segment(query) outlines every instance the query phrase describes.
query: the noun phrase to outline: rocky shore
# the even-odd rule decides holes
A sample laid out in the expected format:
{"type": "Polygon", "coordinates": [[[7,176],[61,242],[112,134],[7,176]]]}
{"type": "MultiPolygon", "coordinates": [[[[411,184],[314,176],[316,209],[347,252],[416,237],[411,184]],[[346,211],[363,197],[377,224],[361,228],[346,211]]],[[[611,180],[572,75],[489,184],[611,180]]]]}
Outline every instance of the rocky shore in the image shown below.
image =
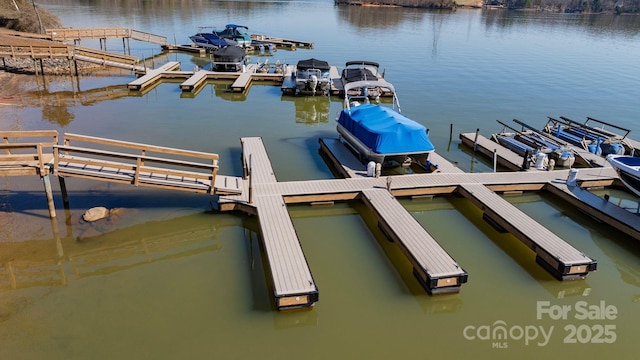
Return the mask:
{"type": "MultiPolygon", "coordinates": [[[[22,58],[13,59],[11,58],[5,58],[0,65],[5,72],[21,74],[29,74],[31,75],[36,74],[55,75],[64,75],[75,74],[75,66],[73,60],[61,59],[47,59],[37,60],[22,58]]],[[[78,61],[77,64],[78,74],[89,74],[102,67],[102,65],[78,61]]]]}

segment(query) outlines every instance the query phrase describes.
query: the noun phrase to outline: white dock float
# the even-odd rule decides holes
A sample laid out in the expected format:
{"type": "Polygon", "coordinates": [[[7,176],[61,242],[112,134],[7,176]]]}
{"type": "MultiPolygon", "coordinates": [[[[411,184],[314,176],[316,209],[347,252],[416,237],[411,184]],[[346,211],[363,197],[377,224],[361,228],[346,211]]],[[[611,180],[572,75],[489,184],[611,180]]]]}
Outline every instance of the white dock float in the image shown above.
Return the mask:
{"type": "Polygon", "coordinates": [[[362,192],[362,199],[376,215],[381,229],[390,239],[397,243],[413,265],[414,275],[430,294],[437,294],[459,292],[462,284],[467,282],[468,274],[458,264],[396,199],[396,198],[385,189],[367,189],[362,192]]]}
{"type": "Polygon", "coordinates": [[[162,78],[164,72],[171,71],[179,68],[181,63],[172,61],[164,64],[157,69],[147,70],[146,74],[128,84],[128,89],[133,90],[141,90],[147,86],[154,83],[162,78]]]}
{"type": "Polygon", "coordinates": [[[209,71],[203,70],[199,70],[186,80],[182,83],[180,85],[181,90],[190,92],[199,87],[202,83],[206,81],[209,73],[209,71]]]}

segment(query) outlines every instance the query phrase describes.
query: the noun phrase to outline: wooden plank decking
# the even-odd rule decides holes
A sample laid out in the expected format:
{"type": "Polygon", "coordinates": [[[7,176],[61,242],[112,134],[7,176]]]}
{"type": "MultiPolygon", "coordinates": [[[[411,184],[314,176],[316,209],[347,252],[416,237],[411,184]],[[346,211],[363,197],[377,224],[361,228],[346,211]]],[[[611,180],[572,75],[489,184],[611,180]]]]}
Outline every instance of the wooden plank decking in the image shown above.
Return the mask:
{"type": "Polygon", "coordinates": [[[536,253],[536,261],[560,280],[585,277],[591,271],[595,271],[598,263],[593,260],[561,239],[549,230],[528,216],[482,184],[462,183],[458,191],[484,211],[484,213],[490,220],[511,233],[536,253]]]}
{"type": "Polygon", "coordinates": [[[147,70],[146,74],[127,84],[130,90],[141,90],[153,83],[163,78],[165,72],[174,70],[180,67],[180,62],[171,61],[164,64],[156,69],[147,70]]]}
{"type": "Polygon", "coordinates": [[[291,308],[310,307],[318,300],[318,291],[312,276],[285,204],[281,196],[277,195],[269,196],[255,196],[255,203],[259,220],[263,245],[268,261],[273,284],[273,290],[277,308],[282,310],[291,308]]]}
{"type": "Polygon", "coordinates": [[[463,144],[491,159],[493,159],[494,151],[496,156],[498,164],[512,171],[521,171],[525,159],[523,157],[511,151],[505,147],[477,133],[461,133],[460,138],[463,144]]]}
{"type": "Polygon", "coordinates": [[[640,241],[640,216],[632,213],[615,205],[604,199],[588,191],[577,186],[570,186],[565,183],[559,182],[550,182],[545,187],[546,190],[559,197],[571,204],[581,211],[593,217],[599,221],[606,223],[615,228],[640,241]]]}
{"type": "Polygon", "coordinates": [[[468,275],[437,242],[386,189],[368,189],[363,191],[361,199],[369,206],[376,216],[383,231],[389,238],[398,244],[414,267],[414,274],[429,293],[435,294],[459,292],[461,285],[467,282],[468,275]]]}

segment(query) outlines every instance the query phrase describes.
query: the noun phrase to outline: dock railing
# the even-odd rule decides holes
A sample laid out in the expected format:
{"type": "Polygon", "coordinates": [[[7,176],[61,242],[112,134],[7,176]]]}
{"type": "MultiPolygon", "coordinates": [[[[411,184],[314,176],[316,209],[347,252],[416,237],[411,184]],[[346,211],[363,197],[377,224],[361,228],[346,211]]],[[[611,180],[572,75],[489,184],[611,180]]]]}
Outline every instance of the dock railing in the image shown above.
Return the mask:
{"type": "Polygon", "coordinates": [[[64,134],[64,145],[54,145],[54,174],[58,176],[72,176],[114,182],[132,184],[136,186],[147,186],[213,194],[219,159],[217,154],[186,150],[73,134],[64,134]],[[85,147],[71,145],[71,142],[83,144],[85,147]]]}
{"type": "Polygon", "coordinates": [[[62,58],[68,59],[72,58],[71,46],[62,44],[51,44],[49,45],[0,45],[0,57],[5,58],[29,58],[33,59],[62,58]]]}
{"type": "Polygon", "coordinates": [[[0,136],[3,140],[0,146],[0,174],[7,176],[30,175],[37,175],[44,176],[49,173],[49,166],[53,158],[50,149],[46,153],[44,149],[50,148],[58,143],[58,133],[54,130],[47,130],[43,131],[0,131],[0,136]]]}

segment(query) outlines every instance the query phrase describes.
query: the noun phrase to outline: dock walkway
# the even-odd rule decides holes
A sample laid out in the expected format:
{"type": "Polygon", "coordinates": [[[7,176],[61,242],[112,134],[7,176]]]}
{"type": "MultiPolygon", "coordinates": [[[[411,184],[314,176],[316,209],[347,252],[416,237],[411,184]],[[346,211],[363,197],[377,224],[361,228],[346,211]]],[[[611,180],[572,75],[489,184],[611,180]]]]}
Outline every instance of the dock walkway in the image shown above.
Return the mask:
{"type": "Polygon", "coordinates": [[[535,221],[501,197],[481,184],[460,183],[458,191],[481,209],[491,222],[511,233],[532,250],[536,253],[536,261],[561,280],[584,277],[590,271],[595,271],[598,263],[593,260],[561,239],[542,225],[535,221]]]}
{"type": "Polygon", "coordinates": [[[462,284],[467,282],[468,274],[458,264],[396,199],[387,189],[367,189],[362,192],[362,199],[376,215],[381,229],[392,241],[396,242],[413,265],[413,271],[415,276],[429,293],[435,294],[459,292],[462,284]]]}
{"type": "MultiPolygon", "coordinates": [[[[263,247],[267,258],[273,284],[274,296],[277,308],[281,310],[313,306],[318,300],[318,291],[312,276],[294,227],[283,198],[280,194],[265,194],[258,192],[254,195],[250,196],[256,209],[261,231],[263,247]]],[[[257,137],[241,138],[244,175],[250,176],[252,185],[269,184],[277,182],[276,178],[261,138],[257,137]]]]}

